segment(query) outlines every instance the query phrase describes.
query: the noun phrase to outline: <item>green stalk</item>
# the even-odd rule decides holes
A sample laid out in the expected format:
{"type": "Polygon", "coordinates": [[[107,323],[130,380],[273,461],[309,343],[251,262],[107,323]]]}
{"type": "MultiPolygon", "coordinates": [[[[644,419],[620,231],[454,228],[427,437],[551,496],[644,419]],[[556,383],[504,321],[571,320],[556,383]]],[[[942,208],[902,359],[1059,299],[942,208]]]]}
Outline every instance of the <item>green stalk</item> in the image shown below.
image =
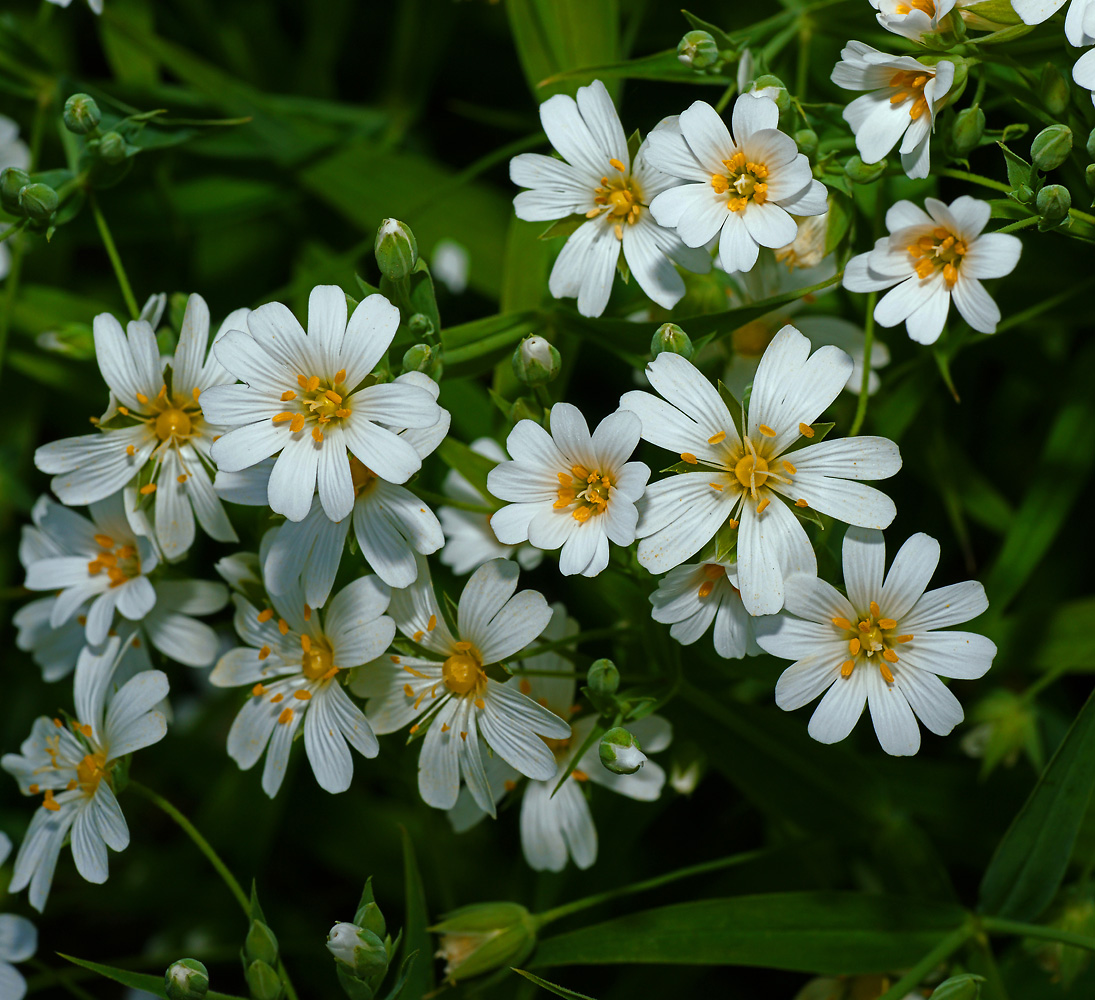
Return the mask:
{"type": "Polygon", "coordinates": [[[966,944],[975,931],[967,924],[952,932],[944,938],[889,989],[879,1000],[902,1000],[917,987],[927,974],[966,944]]]}
{"type": "Polygon", "coordinates": [[[1095,938],[1085,935],[1052,927],[1031,924],[983,915],[980,919],[981,927],[990,934],[1002,934],[1022,936],[1052,941],[1090,951],[1095,952],[1095,938]]]}
{"type": "Polygon", "coordinates": [[[849,432],[849,436],[856,436],[861,429],[866,417],[869,395],[869,384],[871,372],[870,364],[873,346],[874,329],[875,325],[874,314],[878,292],[870,292],[867,298],[867,309],[864,332],[863,374],[853,423],[849,432]]]}
{"type": "Polygon", "coordinates": [[[991,178],[961,170],[950,168],[943,168],[935,172],[940,175],[957,179],[964,180],[1005,193],[1010,193],[1012,189],[1009,185],[991,178]]]}
{"type": "Polygon", "coordinates": [[[96,197],[93,191],[89,191],[88,200],[106,251],[109,257],[132,320],[139,318],[140,312],[128,278],[106,221],[101,211],[96,197]]]}
{"type": "Polygon", "coordinates": [[[1005,234],[1031,227],[1040,221],[1038,216],[1033,216],[1009,224],[992,232],[1005,234]]]}

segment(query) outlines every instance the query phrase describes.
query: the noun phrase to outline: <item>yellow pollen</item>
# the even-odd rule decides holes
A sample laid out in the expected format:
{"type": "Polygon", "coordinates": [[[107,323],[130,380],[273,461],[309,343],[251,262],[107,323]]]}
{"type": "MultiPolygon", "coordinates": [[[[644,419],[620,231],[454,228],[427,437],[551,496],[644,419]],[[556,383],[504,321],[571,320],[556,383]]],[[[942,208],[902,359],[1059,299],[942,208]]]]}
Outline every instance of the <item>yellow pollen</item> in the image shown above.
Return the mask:
{"type": "Polygon", "coordinates": [[[283,619],[279,618],[277,624],[279,631],[282,635],[286,635],[289,631],[289,627],[287,622],[283,619]]]}
{"type": "Polygon", "coordinates": [[[128,416],[130,412],[128,408],[124,406],[118,406],[118,410],[120,414],[128,416]]]}
{"type": "Polygon", "coordinates": [[[136,393],[136,397],[139,403],[143,405],[148,403],[148,397],[140,392],[136,393]]]}
{"type": "Polygon", "coordinates": [[[306,602],[303,607],[303,617],[306,622],[310,621],[313,612],[311,608],[306,602]]]}
{"type": "Polygon", "coordinates": [[[321,443],[323,439],[323,434],[321,429],[317,426],[318,427],[314,427],[311,433],[313,438],[316,443],[321,443]]]}
{"type": "Polygon", "coordinates": [[[851,638],[849,645],[849,651],[853,656],[858,654],[861,648],[861,644],[859,638],[851,638]]]}
{"type": "Polygon", "coordinates": [[[53,796],[53,792],[51,789],[47,789],[44,794],[44,800],[42,804],[44,808],[50,811],[59,811],[61,805],[55,801],[53,796]]]}
{"type": "Polygon", "coordinates": [[[576,781],[585,782],[589,780],[589,776],[585,771],[576,768],[572,772],[572,776],[576,781]]]}
{"type": "Polygon", "coordinates": [[[298,700],[305,701],[312,699],[312,695],[308,690],[301,689],[294,692],[294,698],[298,700]]]}
{"type": "Polygon", "coordinates": [[[114,549],[114,541],[111,537],[104,534],[94,534],[94,541],[103,549],[114,549]]]}
{"type": "Polygon", "coordinates": [[[801,498],[795,501],[795,506],[801,508],[808,508],[809,506],[808,502],[804,499],[801,498]]]}
{"type": "Polygon", "coordinates": [[[149,495],[155,492],[157,488],[156,483],[148,483],[140,488],[139,491],[142,495],[149,495]]]}
{"type": "Polygon", "coordinates": [[[772,428],[766,425],[762,424],[758,426],[760,433],[767,437],[776,437],[776,432],[772,428]]]}
{"type": "Polygon", "coordinates": [[[284,697],[283,693],[280,692],[271,697],[271,703],[280,703],[284,697]]]}
{"type": "Polygon", "coordinates": [[[831,619],[834,626],[841,629],[850,630],[852,627],[851,623],[848,619],[840,617],[835,617],[831,619]]]}
{"type": "Polygon", "coordinates": [[[896,663],[899,659],[898,655],[891,649],[886,648],[881,652],[884,659],[891,663],[896,663]]]}
{"type": "Polygon", "coordinates": [[[685,462],[689,464],[697,464],[698,461],[695,455],[691,453],[686,452],[681,454],[681,459],[685,462]]]}
{"type": "Polygon", "coordinates": [[[85,794],[93,794],[100,782],[107,776],[106,756],[103,752],[85,756],[77,766],[76,771],[77,781],[85,794]]]}
{"type": "Polygon", "coordinates": [[[727,527],[732,530],[739,528],[739,523],[735,518],[731,518],[726,521],[727,527]]]}
{"type": "Polygon", "coordinates": [[[444,661],[442,668],[442,679],[449,690],[458,695],[465,695],[474,690],[478,694],[486,682],[486,676],[483,671],[481,662],[474,649],[455,653],[444,661]]]}
{"type": "Polygon", "coordinates": [[[281,401],[290,401],[296,398],[296,392],[292,390],[287,390],[281,394],[281,401]]]}
{"type": "Polygon", "coordinates": [[[872,616],[873,616],[877,619],[881,614],[879,605],[875,601],[871,601],[869,605],[872,616]]]}
{"type": "Polygon", "coordinates": [[[708,439],[708,444],[718,444],[725,440],[726,436],[726,432],[721,431],[716,434],[712,436],[708,439]]]}
{"type": "Polygon", "coordinates": [[[284,411],[277,414],[271,418],[273,424],[278,424],[290,421],[294,418],[294,414],[288,411],[284,411]]]}
{"type": "Polygon", "coordinates": [[[700,586],[698,592],[700,598],[705,598],[709,596],[714,588],[714,583],[708,580],[703,582],[700,586]]]}
{"type": "Polygon", "coordinates": [[[761,499],[757,505],[756,511],[759,516],[762,512],[766,509],[770,503],[770,498],[761,499]]]}
{"type": "Polygon", "coordinates": [[[155,434],[161,440],[167,440],[173,438],[186,438],[192,434],[192,423],[190,415],[184,410],[173,407],[161,411],[155,420],[155,434]]]}
{"type": "Polygon", "coordinates": [[[625,164],[620,161],[621,160],[614,158],[610,158],[609,162],[612,167],[621,172],[625,172],[626,168],[625,164]]]}
{"type": "Polygon", "coordinates": [[[848,660],[841,664],[840,672],[842,677],[846,678],[850,677],[854,668],[855,664],[854,660],[848,660]]]}
{"type": "Polygon", "coordinates": [[[793,475],[797,474],[797,469],[791,462],[787,460],[783,460],[781,463],[783,467],[789,474],[793,475]]]}
{"type": "Polygon", "coordinates": [[[290,431],[293,433],[297,433],[304,429],[305,418],[303,413],[297,413],[292,418],[290,425],[290,431]]]}
{"type": "Polygon", "coordinates": [[[261,624],[266,622],[272,619],[274,615],[274,610],[267,608],[257,614],[257,621],[261,624]]]}
{"type": "Polygon", "coordinates": [[[435,614],[431,614],[427,624],[427,631],[432,631],[436,628],[437,622],[437,618],[435,614]]]}
{"type": "Polygon", "coordinates": [[[888,630],[895,628],[897,624],[896,620],[888,618],[879,618],[877,624],[881,629],[888,630]]]}
{"type": "Polygon", "coordinates": [[[290,706],[283,709],[278,718],[278,724],[286,724],[290,723],[294,716],[294,711],[290,706]]]}
{"type": "Polygon", "coordinates": [[[308,653],[311,649],[311,638],[307,635],[301,635],[301,644],[303,652],[308,653]]]}
{"type": "Polygon", "coordinates": [[[808,424],[800,422],[798,427],[800,435],[801,435],[807,438],[812,438],[815,434],[814,429],[808,424]]]}
{"type": "Polygon", "coordinates": [[[264,695],[267,690],[264,685],[260,682],[255,684],[252,689],[252,695],[256,697],[260,697],[264,695]]]}
{"type": "Polygon", "coordinates": [[[891,670],[885,663],[880,663],[879,668],[882,676],[886,683],[892,685],[894,682],[894,676],[891,670]]]}
{"type": "Polygon", "coordinates": [[[28,786],[28,790],[31,795],[37,795],[39,792],[39,786],[37,783],[33,783],[28,786]]]}
{"type": "Polygon", "coordinates": [[[135,447],[132,445],[127,445],[126,452],[127,456],[133,456],[135,453],[135,447]]]}
{"type": "Polygon", "coordinates": [[[724,489],[724,484],[714,483],[709,483],[709,486],[713,489],[718,492],[722,492],[724,489]]]}
{"type": "Polygon", "coordinates": [[[910,634],[911,635],[903,635],[895,637],[894,640],[897,643],[906,643],[913,640],[914,636],[910,634]]]}

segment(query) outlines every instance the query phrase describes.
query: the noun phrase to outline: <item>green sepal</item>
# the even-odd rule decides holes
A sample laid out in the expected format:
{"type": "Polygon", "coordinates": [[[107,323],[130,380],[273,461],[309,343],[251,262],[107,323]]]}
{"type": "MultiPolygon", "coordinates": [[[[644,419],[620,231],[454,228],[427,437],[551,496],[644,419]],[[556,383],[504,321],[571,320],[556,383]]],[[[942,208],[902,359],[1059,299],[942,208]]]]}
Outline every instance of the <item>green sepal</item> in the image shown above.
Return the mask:
{"type": "Polygon", "coordinates": [[[560,237],[569,237],[583,224],[588,221],[585,215],[579,214],[573,214],[554,222],[539,235],[538,239],[545,240],[560,237]]]}
{"type": "Polygon", "coordinates": [[[736,561],[736,547],[738,539],[738,532],[737,527],[731,527],[729,517],[717,531],[715,537],[715,548],[714,561],[720,563],[736,561]]]}

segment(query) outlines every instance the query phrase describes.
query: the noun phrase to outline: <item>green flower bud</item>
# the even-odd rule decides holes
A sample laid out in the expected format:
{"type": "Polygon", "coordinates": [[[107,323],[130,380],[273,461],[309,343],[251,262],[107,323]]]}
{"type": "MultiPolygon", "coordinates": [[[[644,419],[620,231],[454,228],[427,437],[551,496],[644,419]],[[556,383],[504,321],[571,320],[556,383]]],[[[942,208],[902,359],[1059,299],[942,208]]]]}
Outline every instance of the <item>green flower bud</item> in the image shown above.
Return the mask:
{"type": "Polygon", "coordinates": [[[22,210],[20,206],[19,197],[20,191],[30,184],[30,176],[25,170],[15,167],[9,167],[0,172],[0,202],[5,210],[13,214],[21,214],[22,210]]]}
{"type": "Polygon", "coordinates": [[[118,132],[111,131],[104,134],[99,141],[98,153],[102,160],[110,164],[118,164],[127,158],[127,145],[124,139],[118,132]]]}
{"type": "Polygon", "coordinates": [[[1093,194],[1095,194],[1095,163],[1087,165],[1085,172],[1085,181],[1089,190],[1093,194]]]}
{"type": "Polygon", "coordinates": [[[612,695],[617,691],[620,681],[620,675],[618,669],[611,660],[603,658],[597,660],[590,666],[587,676],[587,684],[594,691],[601,694],[612,695]]]}
{"type": "Polygon", "coordinates": [[[276,971],[268,964],[260,960],[255,960],[247,967],[245,976],[252,997],[256,1000],[277,1000],[281,996],[282,986],[280,979],[276,971]]]}
{"type": "Polygon", "coordinates": [[[523,339],[512,356],[512,365],[514,374],[519,381],[527,385],[540,385],[552,381],[561,371],[561,359],[559,353],[553,345],[544,338],[536,335],[532,335],[523,339]]]}
{"type": "Polygon", "coordinates": [[[677,47],[677,56],[679,61],[698,70],[703,70],[716,64],[720,57],[718,46],[713,36],[708,32],[701,30],[693,30],[684,35],[677,47]]]}
{"type": "Polygon", "coordinates": [[[652,358],[656,358],[660,353],[668,352],[680,355],[686,359],[690,359],[693,354],[693,345],[687,334],[677,324],[665,323],[656,330],[651,341],[650,351],[652,358]]]}
{"type": "Polygon", "coordinates": [[[410,331],[416,338],[423,339],[429,339],[435,337],[436,333],[433,321],[427,314],[421,313],[414,313],[410,318],[408,322],[408,327],[410,331]]]}
{"type": "Polygon", "coordinates": [[[434,365],[434,350],[428,344],[420,343],[414,345],[407,350],[403,356],[402,365],[404,372],[411,371],[423,372],[428,374],[434,365]]]}
{"type": "Polygon", "coordinates": [[[1034,193],[1032,189],[1029,185],[1023,184],[1014,190],[1015,198],[1022,203],[1029,204],[1034,200],[1034,193]]]}
{"type": "Polygon", "coordinates": [[[757,96],[763,96],[768,97],[775,101],[780,114],[785,114],[791,107],[790,96],[782,80],[771,74],[766,74],[756,78],[749,92],[757,96]]]}
{"type": "Polygon", "coordinates": [[[986,124],[986,117],[983,111],[978,105],[964,109],[955,116],[952,130],[952,139],[955,154],[960,157],[965,157],[980,144],[986,124]]]}
{"type": "Polygon", "coordinates": [[[57,193],[51,186],[41,183],[32,183],[24,186],[19,193],[19,207],[24,214],[32,220],[40,222],[47,222],[59,206],[59,198],[57,193]]]}
{"type": "Polygon", "coordinates": [[[207,968],[198,960],[188,958],[176,961],[166,970],[164,978],[165,991],[170,1000],[200,1000],[208,992],[209,980],[207,968]]]}
{"type": "Polygon", "coordinates": [[[985,981],[984,977],[971,974],[963,974],[949,978],[936,987],[931,994],[933,1000],[978,1000],[981,995],[981,983],[985,981]]]}
{"type": "Polygon", "coordinates": [[[327,947],[331,954],[353,977],[363,980],[374,989],[379,985],[387,971],[390,959],[389,951],[378,935],[355,924],[342,922],[335,925],[328,934],[327,947]]]}
{"type": "Polygon", "coordinates": [[[817,149],[819,140],[816,132],[811,129],[802,129],[795,132],[793,138],[800,152],[809,157],[813,155],[817,149]]]}
{"type": "Polygon", "coordinates": [[[1038,228],[1043,229],[1050,228],[1059,224],[1067,218],[1071,205],[1071,195],[1067,188],[1058,184],[1044,186],[1039,192],[1036,203],[1038,214],[1042,217],[1038,228]]]}
{"type": "Polygon", "coordinates": [[[1089,134],[1086,144],[1086,151],[1089,157],[1093,160],[1095,160],[1095,128],[1089,134]]]}
{"type": "Polygon", "coordinates": [[[1066,161],[1072,150],[1073,136],[1070,128],[1062,123],[1044,128],[1034,139],[1031,146],[1031,157],[1033,165],[1038,169],[1045,172],[1058,168],[1066,161]]]}
{"type": "Polygon", "coordinates": [[[445,975],[450,984],[504,967],[520,965],[535,946],[536,932],[534,919],[525,907],[507,901],[468,905],[449,914],[443,921],[429,930],[441,935],[438,955],[446,960],[445,975]]]}
{"type": "Polygon", "coordinates": [[[95,100],[87,94],[77,93],[68,98],[64,106],[63,117],[64,125],[69,131],[78,135],[86,135],[94,131],[101,122],[101,112],[95,100]]]}
{"type": "Polygon", "coordinates": [[[380,270],[389,280],[398,281],[407,278],[415,269],[418,259],[418,249],[416,239],[408,226],[398,220],[386,218],[378,229],[375,245],[375,255],[380,270]]]}
{"type": "Polygon", "coordinates": [[[1058,67],[1052,62],[1046,62],[1041,75],[1039,90],[1042,101],[1046,109],[1054,116],[1061,116],[1068,107],[1070,95],[1069,83],[1058,67]]]}
{"type": "Polygon", "coordinates": [[[355,917],[355,922],[364,929],[380,937],[386,935],[386,921],[379,907],[375,902],[371,902],[361,909],[355,917]]]}
{"type": "Polygon", "coordinates": [[[273,931],[263,922],[259,920],[253,920],[246,936],[244,947],[244,953],[247,961],[259,960],[269,965],[276,965],[278,957],[278,941],[273,931]]]}
{"type": "Polygon", "coordinates": [[[647,759],[635,737],[624,727],[617,727],[605,733],[600,742],[599,754],[602,765],[615,774],[633,774],[644,764],[647,759]]]}
{"type": "Polygon", "coordinates": [[[873,164],[865,164],[858,155],[854,155],[844,165],[844,173],[853,183],[866,184],[872,183],[880,178],[886,170],[887,161],[883,159],[873,164]]]}

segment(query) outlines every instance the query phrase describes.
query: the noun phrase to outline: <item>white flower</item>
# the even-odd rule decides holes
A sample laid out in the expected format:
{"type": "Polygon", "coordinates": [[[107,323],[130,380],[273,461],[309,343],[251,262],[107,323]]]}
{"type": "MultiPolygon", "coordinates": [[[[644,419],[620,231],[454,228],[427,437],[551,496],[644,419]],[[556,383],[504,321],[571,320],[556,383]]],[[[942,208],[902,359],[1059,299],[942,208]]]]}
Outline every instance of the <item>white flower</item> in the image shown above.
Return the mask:
{"type": "Polygon", "coordinates": [[[810,217],[827,211],[825,186],[813,179],[807,156],[799,153],[793,140],[777,129],[779,111],[771,98],[745,94],[736,99],[732,114],[733,136],[712,106],[699,100],[677,118],[667,118],[648,136],[649,158],[657,168],[682,180],[681,185],[662,192],[651,202],[651,212],[661,225],[674,229],[688,247],[702,247],[718,236],[720,262],[726,271],[748,271],[755,265],[760,247],[779,248],[794,241],[798,228],[791,214],[810,217]]]}
{"type": "Polygon", "coordinates": [[[900,154],[902,167],[910,178],[926,178],[930,168],[930,138],[937,112],[943,107],[954,81],[955,64],[944,59],[931,67],[909,56],[895,56],[883,53],[862,42],[849,41],[831,75],[832,81],[845,89],[871,91],[849,103],[842,114],[855,134],[856,146],[863,161],[868,164],[880,162],[901,139],[900,154]]]}
{"type": "Polygon", "coordinates": [[[941,32],[949,26],[947,19],[951,11],[956,5],[956,0],[883,0],[869,0],[877,12],[877,20],[885,29],[916,42],[921,42],[926,35],[941,32]]]}
{"type": "MultiPolygon", "coordinates": [[[[575,721],[570,737],[546,741],[555,757],[557,770],[549,780],[529,780],[523,795],[520,816],[521,845],[528,864],[537,871],[562,871],[571,857],[579,869],[588,869],[596,860],[598,848],[597,831],[584,787],[593,782],[638,801],[655,801],[660,795],[666,775],[657,763],[649,760],[635,774],[615,775],[601,765],[596,741],[585,751],[558,792],[554,790],[598,720],[594,715],[575,721]]],[[[513,677],[508,683],[565,720],[575,712],[576,683],[573,665],[557,653],[547,652],[529,658],[521,665],[530,675],[513,677]]],[[[657,715],[626,724],[648,754],[667,748],[672,736],[671,724],[657,715]]],[[[448,816],[457,832],[468,830],[487,815],[465,788],[448,816]]],[[[495,804],[515,788],[521,775],[500,759],[487,764],[488,777],[495,804]]],[[[577,624],[567,618],[562,605],[555,604],[552,620],[542,637],[547,642],[577,631],[577,624]]]]}
{"type": "Polygon", "coordinates": [[[675,262],[695,273],[710,270],[710,259],[706,252],[688,249],[674,233],[659,226],[648,209],[654,197],[677,182],[653,167],[649,161],[649,139],[640,147],[632,164],[625,134],[607,90],[599,80],[578,89],[576,100],[566,95],[554,95],[539,107],[543,129],[563,160],[535,153],[521,153],[510,161],[510,177],[514,184],[532,189],[518,194],[513,201],[517,218],[529,221],[558,220],[580,212],[589,219],[570,236],[555,263],[548,283],[551,294],[557,298],[577,296],[578,311],[585,316],[600,316],[608,301],[621,248],[628,267],[643,291],[654,301],[669,309],[684,295],[684,282],[673,266],[675,262]]]}
{"type": "Polygon", "coordinates": [[[430,260],[432,277],[446,287],[449,292],[455,295],[462,294],[467,287],[470,264],[470,258],[467,250],[463,245],[452,239],[441,239],[435,246],[430,260]]]}
{"type": "Polygon", "coordinates": [[[1095,48],[1079,58],[1073,68],[1073,78],[1076,83],[1091,92],[1091,99],[1095,105],[1095,48]]]}
{"type": "Polygon", "coordinates": [[[649,598],[653,607],[652,616],[655,621],[671,625],[670,635],[683,645],[690,645],[700,639],[714,622],[713,638],[715,650],[721,657],[738,659],[761,652],[756,644],[752,616],[745,610],[737,584],[737,567],[712,561],[701,564],[687,564],[676,567],[660,580],[657,589],[649,598]]]}
{"type": "Polygon", "coordinates": [[[885,328],[905,322],[910,339],[927,345],[936,341],[944,328],[952,299],[961,316],[978,332],[994,333],[1001,314],[979,279],[1009,275],[1018,261],[1023,244],[1011,234],[981,233],[992,212],[989,203],[963,195],[949,205],[930,197],[925,200],[926,213],[908,201],[899,201],[886,212],[886,224],[891,234],[876,241],[874,250],[849,260],[843,279],[844,287],[855,292],[877,291],[897,286],[880,299],[874,311],[875,320],[885,328]]]}
{"type": "MultiPolygon", "coordinates": [[[[1076,47],[1095,45],[1095,0],[1072,0],[1065,21],[1065,35],[1070,44],[1076,47]]],[[[1012,0],[1012,7],[1023,22],[1029,25],[1036,25],[1042,23],[1057,12],[1067,0],[1012,0]]]]}
{"type": "MultiPolygon", "coordinates": [[[[201,393],[233,379],[207,350],[210,317],[204,300],[196,294],[190,296],[167,384],[152,325],[142,320],[128,323],[128,339],[115,317],[105,313],[94,317],[94,335],[97,363],[111,393],[111,405],[101,420],[99,433],[55,441],[37,448],[34,461],[40,470],[53,475],[52,489],[65,505],[91,504],[120,491],[152,461],[152,480],[140,487],[142,495],[154,494],[155,536],[168,560],[182,556],[195,540],[194,515],[208,535],[220,541],[234,541],[237,537],[212,487],[210,446],[223,429],[208,422],[201,393]]],[[[223,322],[213,344],[246,316],[247,310],[236,310],[223,322]]]]}
{"type": "MultiPolygon", "coordinates": [[[[5,754],[0,765],[16,778],[25,795],[45,794],[42,806],[34,815],[16,858],[10,889],[13,893],[30,885],[29,902],[41,912],[49,892],[57,860],[65,840],[71,840],[72,857],[80,874],[89,882],[102,883],[108,878],[107,848],[122,852],[129,844],[129,831],[113,790],[114,769],[123,757],[161,740],[167,731],[164,715],[154,707],[168,695],[168,680],[161,671],[142,671],[114,692],[113,670],[89,665],[90,655],[84,653],[76,667],[74,693],[76,719],[69,728],[59,719],[37,718],[19,754],[5,754]]],[[[113,636],[106,645],[113,664],[120,660],[120,640],[113,636]]]]}
{"type": "MultiPolygon", "coordinates": [[[[455,507],[441,506],[438,512],[446,540],[439,554],[440,561],[451,568],[454,574],[462,575],[493,558],[515,558],[522,569],[531,570],[541,563],[543,552],[529,544],[505,545],[499,542],[491,526],[490,514],[463,510],[455,507]]],[[[484,505],[486,498],[463,476],[455,470],[449,470],[443,483],[443,493],[455,500],[477,505],[484,505]]],[[[471,442],[470,450],[496,462],[506,461],[508,457],[500,445],[492,439],[484,437],[471,442]]]]}
{"type": "MultiPolygon", "coordinates": [[[[361,552],[376,574],[392,588],[407,587],[417,575],[415,553],[432,554],[445,544],[441,524],[425,502],[404,487],[386,482],[351,454],[348,462],[354,494],[353,515],[335,523],[327,516],[318,497],[313,498],[309,512],[301,521],[287,521],[273,532],[270,546],[263,562],[265,587],[275,594],[301,583],[308,605],[321,608],[330,594],[352,525],[361,552]]],[[[265,506],[275,459],[269,459],[239,472],[218,472],[215,487],[221,498],[232,502],[265,506]]],[[[439,419],[432,427],[402,430],[397,436],[409,443],[422,460],[434,451],[448,432],[451,414],[438,407],[439,419]]],[[[397,377],[394,384],[422,388],[436,398],[440,388],[425,374],[410,372],[397,377]]]]}
{"type": "Polygon", "coordinates": [[[758,366],[742,435],[723,397],[688,360],[665,352],[645,368],[651,385],[665,400],[639,390],[625,394],[620,405],[640,415],[644,440],[677,453],[686,465],[695,465],[698,471],[671,476],[647,487],[637,532],[639,562],[653,573],[665,573],[698,551],[723,528],[734,532],[741,597],[751,615],[775,613],[783,605],[784,577],[794,572],[813,572],[816,564],[812,546],[792,507],[809,507],[847,523],[876,527],[889,525],[896,513],[893,502],[881,492],[858,481],[894,476],[902,464],[896,444],[884,438],[866,436],[821,442],[790,451],[815,435],[811,425],[846,384],[853,362],[836,347],[824,347],[810,355],[810,342],[790,325],[775,336],[758,366]]]}
{"type": "MultiPolygon", "coordinates": [[[[102,14],[103,8],[103,0],[87,0],[88,5],[92,12],[98,15],[102,14]]],[[[47,1],[59,6],[67,8],[71,4],[71,0],[49,0],[47,1]]]]}
{"type": "Polygon", "coordinates": [[[542,550],[561,548],[559,566],[562,575],[596,576],[606,568],[609,558],[609,541],[625,547],[634,541],[638,513],[634,503],[641,497],[651,471],[644,463],[627,461],[640,441],[641,423],[634,414],[621,410],[605,418],[591,437],[586,421],[576,406],[557,402],[550,412],[551,434],[533,420],[519,420],[507,438],[507,448],[514,461],[502,461],[488,473],[487,488],[499,499],[512,501],[491,516],[490,524],[500,542],[515,545],[526,541],[542,550]]]}
{"type": "Polygon", "coordinates": [[[521,650],[543,632],[552,612],[541,594],[527,589],[515,594],[519,570],[513,562],[499,559],[484,564],[470,577],[462,593],[457,610],[457,638],[449,630],[435,596],[427,565],[422,556],[416,583],[393,594],[390,611],[400,631],[436,658],[393,654],[360,669],[352,684],[352,691],[369,699],[366,714],[378,735],[397,731],[412,722],[411,735],[428,723],[419,760],[419,790],[425,803],[445,810],[455,805],[462,777],[482,810],[495,814],[483,760],[486,747],[528,777],[548,780],[555,772],[554,757],[540,737],[562,739],[570,735],[570,727],[558,717],[508,685],[488,677],[487,669],[521,650]]]}
{"type": "MultiPolygon", "coordinates": [[[[7,1000],[21,1000],[27,991],[24,978],[14,967],[12,963],[25,961],[33,956],[37,949],[37,930],[31,922],[23,917],[11,914],[0,914],[0,996],[7,1000]]],[[[10,853],[12,846],[10,838],[0,831],[0,865],[4,864],[10,853]]]]}
{"type": "Polygon", "coordinates": [[[131,637],[133,647],[140,649],[144,638],[171,659],[190,666],[208,666],[216,655],[217,639],[213,629],[190,616],[215,613],[227,603],[227,592],[221,584],[190,579],[149,580],[159,560],[149,539],[135,534],[126,518],[121,493],[89,506],[92,521],[42,496],[31,510],[35,528],[25,528],[19,553],[27,569],[26,588],[58,592],[52,597],[35,601],[20,610],[16,624],[26,632],[20,640],[36,651],[36,657],[51,680],[68,673],[76,659],[70,655],[79,638],[70,623],[76,620],[89,647],[101,648],[113,624],[115,611],[136,626],[131,637]],[[58,632],[49,636],[47,628],[58,632]]]}
{"type": "Polygon", "coordinates": [[[220,687],[252,685],[250,696],[234,721],[228,736],[228,753],[243,770],[251,769],[266,752],[262,786],[267,795],[274,798],[284,778],[292,742],[302,724],[306,754],[319,786],[334,794],[348,789],[354,768],[347,744],[369,759],[376,756],[379,748],[371,725],[343,688],[339,673],[379,657],[394,638],[395,624],[386,614],[391,591],[375,577],[364,575],[342,589],[321,613],[309,608],[299,587],[271,596],[273,606],[259,611],[242,595],[234,595],[236,631],[248,645],[231,650],[220,658],[209,679],[220,687]]]}
{"type": "Polygon", "coordinates": [[[775,690],[776,705],[787,711],[798,709],[828,691],[810,718],[809,734],[822,743],[837,743],[849,734],[868,703],[877,737],[887,754],[916,754],[921,742],[916,717],[936,735],[947,735],[963,718],[962,706],[938,676],[975,680],[989,669],[997,646],[976,633],[937,630],[975,618],[989,606],[981,583],[972,581],[924,592],[939,560],[939,542],[923,533],[911,536],[898,551],[884,580],[885,546],[881,531],[851,528],[844,537],[843,564],[847,598],[825,581],[804,575],[788,580],[786,614],[757,623],[758,642],[770,654],[797,661],[781,674],[775,690]]]}
{"type": "MultiPolygon", "coordinates": [[[[25,143],[18,138],[19,132],[18,124],[7,116],[0,115],[0,171],[10,167],[26,169],[30,161],[29,150],[25,143]]],[[[0,242],[0,279],[5,278],[10,269],[11,259],[6,241],[0,242]]]]}
{"type": "Polygon", "coordinates": [[[346,296],[338,286],[316,286],[309,298],[309,331],[307,335],[287,307],[274,301],[257,308],[247,318],[248,333],[230,330],[214,347],[220,362],[246,385],[224,385],[209,391],[205,403],[209,415],[232,429],[214,444],[213,457],[219,469],[231,472],[248,468],[273,455],[278,456],[269,479],[268,496],[270,508],[296,522],[308,515],[316,488],[324,511],[331,520],[340,521],[352,513],[355,497],[349,454],[389,483],[403,483],[419,470],[422,461],[412,444],[397,433],[399,429],[433,427],[441,414],[432,393],[407,381],[373,385],[371,373],[391,343],[399,323],[399,311],[380,294],[364,298],[347,322],[346,296]]]}

